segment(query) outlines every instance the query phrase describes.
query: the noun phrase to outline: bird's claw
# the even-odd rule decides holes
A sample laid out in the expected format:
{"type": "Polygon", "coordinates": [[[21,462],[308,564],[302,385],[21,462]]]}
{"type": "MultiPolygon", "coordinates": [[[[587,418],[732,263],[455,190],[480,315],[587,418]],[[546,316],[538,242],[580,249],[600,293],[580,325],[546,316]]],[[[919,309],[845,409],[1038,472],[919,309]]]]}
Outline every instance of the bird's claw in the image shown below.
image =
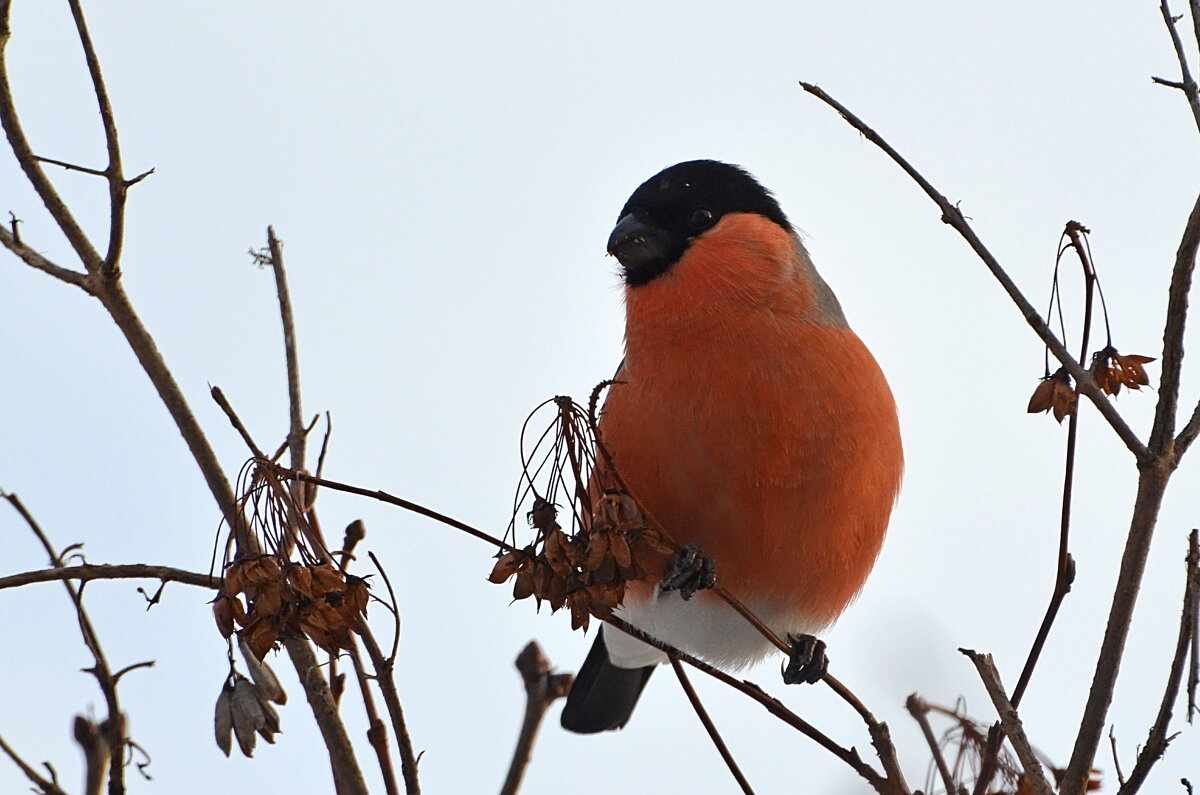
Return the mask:
{"type": "Polygon", "coordinates": [[[705,556],[697,545],[687,544],[679,549],[664,574],[660,586],[661,593],[677,590],[685,601],[691,599],[697,591],[712,588],[716,582],[716,577],[714,563],[712,558],[705,556]]]}
{"type": "Polygon", "coordinates": [[[788,663],[782,668],[782,678],[786,684],[815,683],[824,677],[828,668],[828,658],[826,654],[826,644],[814,636],[806,634],[798,635],[788,634],[788,640],[791,650],[788,663]]]}

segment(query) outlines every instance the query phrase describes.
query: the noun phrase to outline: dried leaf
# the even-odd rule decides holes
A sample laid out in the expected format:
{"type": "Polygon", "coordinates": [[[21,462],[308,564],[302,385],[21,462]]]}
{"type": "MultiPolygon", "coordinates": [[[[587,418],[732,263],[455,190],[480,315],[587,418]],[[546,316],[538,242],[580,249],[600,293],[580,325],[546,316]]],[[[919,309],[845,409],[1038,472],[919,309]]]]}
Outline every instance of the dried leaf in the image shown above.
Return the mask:
{"type": "Polygon", "coordinates": [[[534,585],[534,567],[526,567],[517,573],[513,589],[513,598],[518,601],[529,597],[535,592],[534,585]]]}
{"type": "Polygon", "coordinates": [[[214,617],[219,631],[224,638],[228,639],[233,634],[234,628],[234,620],[232,602],[231,598],[222,594],[214,600],[213,605],[214,617]]]}
{"type": "Polygon", "coordinates": [[[488,579],[491,583],[498,584],[505,582],[508,578],[517,573],[527,558],[526,553],[514,551],[506,553],[498,559],[488,579]]]}
{"type": "Polygon", "coordinates": [[[366,615],[370,597],[367,581],[362,578],[347,574],[346,591],[344,599],[344,604],[349,611],[354,614],[366,615]]]}
{"type": "Polygon", "coordinates": [[[337,590],[345,590],[345,581],[341,571],[331,564],[324,564],[310,567],[314,592],[319,596],[337,590]]]}
{"type": "Polygon", "coordinates": [[[297,565],[290,568],[288,575],[288,582],[295,591],[310,599],[316,596],[314,587],[312,573],[308,567],[297,565]]]}
{"type": "Polygon", "coordinates": [[[253,622],[242,631],[241,637],[248,636],[247,641],[253,654],[261,659],[273,648],[278,638],[278,628],[272,619],[261,619],[253,622]]]}
{"type": "Polygon", "coordinates": [[[1051,411],[1059,424],[1067,416],[1074,414],[1077,406],[1077,394],[1071,385],[1070,377],[1065,368],[1061,368],[1054,373],[1041,381],[1031,397],[1027,409],[1027,413],[1035,413],[1051,411]]]}
{"type": "Polygon", "coordinates": [[[241,572],[241,563],[234,563],[228,567],[225,573],[223,587],[223,592],[232,596],[236,596],[242,592],[244,588],[244,578],[241,572]]]}
{"type": "Polygon", "coordinates": [[[545,561],[554,572],[560,576],[564,576],[572,570],[569,546],[569,540],[564,532],[560,529],[554,529],[547,534],[544,542],[542,555],[545,561]]]}

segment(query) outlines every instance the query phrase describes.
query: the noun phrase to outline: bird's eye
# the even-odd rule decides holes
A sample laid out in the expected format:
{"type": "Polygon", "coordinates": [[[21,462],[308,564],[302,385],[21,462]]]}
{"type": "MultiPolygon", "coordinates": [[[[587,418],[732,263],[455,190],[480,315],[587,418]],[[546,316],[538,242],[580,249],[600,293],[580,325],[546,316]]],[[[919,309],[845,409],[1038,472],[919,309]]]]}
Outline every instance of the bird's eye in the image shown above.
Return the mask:
{"type": "Polygon", "coordinates": [[[693,211],[689,220],[689,225],[692,231],[697,233],[705,230],[712,226],[714,219],[714,214],[709,210],[704,208],[700,208],[693,211]]]}

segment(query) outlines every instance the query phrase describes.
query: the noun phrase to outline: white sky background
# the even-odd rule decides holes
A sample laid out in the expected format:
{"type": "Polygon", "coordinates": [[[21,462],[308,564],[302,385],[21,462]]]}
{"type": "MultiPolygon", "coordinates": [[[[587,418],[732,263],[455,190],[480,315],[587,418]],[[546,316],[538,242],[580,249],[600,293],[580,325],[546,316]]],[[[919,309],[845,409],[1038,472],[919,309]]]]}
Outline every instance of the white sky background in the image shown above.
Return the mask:
{"type": "MultiPolygon", "coordinates": [[[[834,673],[891,725],[911,786],[923,785],[928,754],[902,703],[911,691],[944,705],[963,695],[975,716],[994,714],[960,645],[994,653],[1007,685],[1014,685],[1052,586],[1065,426],[1023,412],[1042,369],[1041,346],[1006,297],[925,196],[877,150],[796,83],[816,81],[867,120],[961,207],[1035,305],[1045,305],[1057,237],[1068,218],[1087,224],[1121,351],[1159,356],[1169,267],[1197,187],[1197,133],[1182,94],[1150,83],[1179,73],[1156,3],[924,2],[863,7],[818,3],[607,3],[601,8],[556,4],[357,4],[94,2],[85,5],[117,115],[127,172],[158,171],[130,193],[123,281],[232,477],[248,454],[206,392],[219,384],[265,448],[286,434],[286,386],[273,280],[249,262],[271,222],[283,239],[297,321],[306,412],[331,411],[335,425],[327,476],[402,495],[499,534],[509,519],[520,425],[533,405],[556,393],[584,398],[621,358],[622,305],[614,261],[603,256],[605,240],[628,193],[661,167],[710,156],[744,165],[776,192],[856,328],[885,368],[899,403],[908,459],[905,488],[874,578],[828,638],[834,673]]],[[[93,299],[0,255],[0,487],[18,493],[58,545],[84,541],[90,562],[150,562],[206,571],[219,515],[176,429],[114,326],[93,299]]],[[[318,505],[329,536],[360,516],[395,585],[404,623],[398,662],[400,691],[428,793],[497,791],[520,723],[524,694],[511,660],[534,637],[560,670],[575,670],[592,640],[487,581],[491,549],[455,531],[374,502],[326,492],[318,505]]],[[[330,791],[328,763],[289,663],[275,661],[290,690],[278,745],[226,761],[212,741],[212,709],[227,667],[205,592],[173,584],[148,614],[132,581],[88,585],[86,597],[113,667],[155,659],[120,687],[133,738],[152,754],[154,785],[129,774],[131,792],[330,791]]],[[[1066,764],[1091,677],[1135,491],[1134,461],[1089,405],[1082,410],[1073,547],[1079,573],[1021,710],[1029,735],[1054,761],[1066,764]]],[[[79,787],[79,755],[69,733],[71,715],[104,702],[82,667],[91,663],[60,585],[0,593],[0,733],[30,761],[51,760],[68,790],[79,787]]],[[[736,791],[669,671],[658,672],[627,730],[588,738],[563,733],[551,709],[524,792],[736,791]]],[[[38,154],[102,167],[103,140],[66,4],[16,2],[9,56],[19,110],[38,154]]],[[[1186,531],[1200,521],[1196,461],[1186,460],[1168,492],[1111,718],[1128,772],[1158,706],[1178,625],[1186,531]]],[[[838,761],[746,700],[697,674],[693,679],[757,791],[862,792],[866,786],[838,761]]],[[[870,753],[865,727],[822,687],[785,689],[770,662],[750,675],[840,742],[870,753]]],[[[0,158],[0,209],[23,218],[22,237],[61,265],[77,265],[10,156],[0,158]]],[[[96,241],[105,242],[108,194],[97,178],[49,170],[96,241]]],[[[1184,774],[1200,784],[1200,734],[1176,719],[1182,733],[1149,788],[1171,793],[1184,774]]],[[[17,515],[0,509],[4,574],[44,567],[45,557],[17,515]]],[[[1121,393],[1117,405],[1144,440],[1156,396],[1121,393]]],[[[1200,359],[1186,361],[1182,410],[1196,405],[1200,359]]],[[[24,791],[24,777],[0,759],[0,792],[24,791]]],[[[354,691],[343,707],[356,738],[365,730],[354,691]]],[[[1106,740],[1098,762],[1110,793],[1116,782],[1106,740]]],[[[365,741],[358,748],[373,790],[382,791],[365,741]]],[[[1077,270],[1067,268],[1068,309],[1078,309],[1077,270]]]]}

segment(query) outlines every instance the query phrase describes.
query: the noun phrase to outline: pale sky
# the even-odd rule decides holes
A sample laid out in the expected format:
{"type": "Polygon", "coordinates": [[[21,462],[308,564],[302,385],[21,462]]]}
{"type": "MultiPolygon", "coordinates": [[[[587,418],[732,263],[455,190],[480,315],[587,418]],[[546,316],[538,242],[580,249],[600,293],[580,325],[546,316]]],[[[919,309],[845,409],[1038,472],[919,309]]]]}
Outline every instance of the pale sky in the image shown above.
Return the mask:
{"type": "MultiPolygon", "coordinates": [[[[957,203],[1036,307],[1046,305],[1058,235],[1069,218],[1087,225],[1121,351],[1159,356],[1169,267],[1196,190],[1200,139],[1182,94],[1150,83],[1179,73],[1156,3],[759,3],[553,4],[379,4],[127,2],[85,4],[114,104],[127,172],[157,171],[130,194],[123,282],[233,478],[248,454],[207,393],[220,385],[264,448],[286,434],[286,387],[273,280],[248,257],[272,223],[286,246],[307,411],[334,415],[327,476],[403,496],[499,534],[506,527],[519,468],[517,436],[528,410],[556,393],[584,399],[621,359],[622,293],[604,242],[628,193],[663,166],[703,156],[742,164],[776,193],[856,329],[885,368],[899,405],[907,457],[906,484],[874,577],[827,638],[834,673],[892,728],[911,787],[923,787],[929,754],[902,704],[910,692],[992,721],[994,712],[960,646],[993,653],[1007,686],[1014,685],[1053,586],[1065,427],[1024,410],[1042,369],[1042,346],[981,264],[895,164],[796,84],[815,81],[869,122],[957,203]]],[[[57,544],[84,542],[89,562],[155,562],[207,571],[219,514],[174,426],[118,332],[94,300],[0,253],[0,488],[19,494],[57,544]]],[[[512,659],[533,638],[560,671],[577,669],[592,639],[487,581],[492,549],[453,530],[374,502],[327,492],[318,507],[330,536],[360,516],[396,588],[403,624],[396,674],[426,793],[496,792],[506,771],[525,698],[512,659]]],[[[332,791],[325,753],[286,657],[273,662],[291,696],[277,744],[227,761],[212,741],[212,713],[228,664],[203,591],[172,585],[148,614],[133,582],[89,584],[86,597],[113,667],[156,659],[120,686],[133,738],[153,756],[152,785],[130,773],[130,792],[332,791]]],[[[1082,409],[1073,540],[1078,576],[1020,711],[1031,740],[1058,764],[1066,765],[1091,677],[1134,497],[1134,461],[1090,406],[1082,409]]],[[[31,762],[51,761],[67,789],[77,790],[81,768],[69,721],[101,700],[63,588],[45,585],[0,593],[0,734],[31,762]]],[[[656,674],[626,730],[588,738],[562,732],[551,708],[523,792],[737,791],[669,672],[656,674]]],[[[8,54],[19,111],[38,154],[102,167],[103,139],[66,5],[16,0],[8,54]]],[[[1158,707],[1178,626],[1186,532],[1200,521],[1197,462],[1185,460],[1166,499],[1111,716],[1127,772],[1158,707]]],[[[697,674],[693,679],[756,791],[863,792],[866,786],[843,764],[748,701],[697,674]]],[[[866,728],[823,688],[784,688],[771,661],[746,674],[841,743],[870,756],[866,728]]],[[[10,156],[0,156],[0,210],[23,218],[22,237],[60,265],[78,266],[10,156]]],[[[1146,791],[1172,791],[1182,775],[1200,784],[1200,735],[1176,716],[1177,739],[1146,791]]],[[[97,178],[50,170],[89,231],[104,243],[108,194],[97,178]]],[[[19,517],[0,505],[5,574],[44,567],[46,559],[19,517]]],[[[1116,405],[1145,440],[1156,394],[1122,394],[1116,405]]],[[[1200,393],[1200,360],[1186,362],[1181,407],[1189,413],[1200,393]]],[[[24,791],[26,779],[0,758],[0,792],[24,791]]],[[[356,738],[366,730],[354,695],[343,706],[356,738]]],[[[1066,271],[1067,313],[1079,310],[1077,271],[1066,271]]],[[[383,791],[364,740],[358,751],[373,791],[383,791]]],[[[1097,762],[1110,793],[1116,781],[1106,741],[1097,762]]]]}

